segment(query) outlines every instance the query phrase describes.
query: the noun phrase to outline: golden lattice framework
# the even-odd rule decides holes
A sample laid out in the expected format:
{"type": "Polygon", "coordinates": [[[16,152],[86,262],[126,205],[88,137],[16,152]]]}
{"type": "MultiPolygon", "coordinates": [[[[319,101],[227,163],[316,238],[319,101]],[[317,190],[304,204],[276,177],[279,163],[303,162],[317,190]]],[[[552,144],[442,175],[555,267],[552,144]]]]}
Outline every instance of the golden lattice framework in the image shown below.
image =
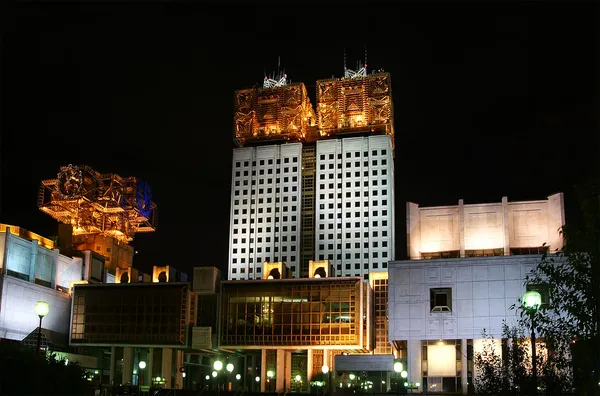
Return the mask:
{"type": "Polygon", "coordinates": [[[321,136],[329,136],[342,133],[367,131],[374,133],[381,133],[391,135],[393,141],[394,132],[392,95],[391,90],[391,79],[389,73],[376,73],[364,77],[321,80],[317,81],[317,98],[318,128],[321,136]]]}
{"type": "Polygon", "coordinates": [[[317,81],[316,88],[317,111],[316,116],[303,83],[297,83],[269,88],[254,88],[235,91],[234,118],[234,138],[241,144],[269,140],[308,141],[349,133],[362,133],[387,134],[391,136],[393,143],[394,130],[393,109],[390,74],[383,72],[352,78],[342,78],[322,80],[317,81]]]}
{"type": "Polygon", "coordinates": [[[270,88],[254,88],[235,91],[234,118],[234,129],[235,137],[242,145],[249,141],[278,140],[302,141],[306,138],[310,128],[316,124],[316,117],[303,83],[296,83],[270,88]]]}
{"type": "Polygon", "coordinates": [[[73,229],[73,235],[90,234],[98,234],[111,237],[126,243],[132,240],[135,233],[155,231],[156,205],[152,200],[152,196],[148,184],[135,177],[122,177],[116,174],[102,174],[85,165],[68,165],[60,168],[56,179],[43,180],[40,186],[38,198],[38,206],[40,210],[62,223],[71,225],[73,229]]]}

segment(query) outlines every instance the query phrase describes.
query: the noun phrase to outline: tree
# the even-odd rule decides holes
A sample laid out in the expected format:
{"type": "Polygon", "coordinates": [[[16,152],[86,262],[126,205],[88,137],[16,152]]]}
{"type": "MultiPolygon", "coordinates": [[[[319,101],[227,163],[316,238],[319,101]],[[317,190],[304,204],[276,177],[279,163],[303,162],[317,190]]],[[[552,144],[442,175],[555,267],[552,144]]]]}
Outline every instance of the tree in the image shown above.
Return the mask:
{"type": "MultiPolygon", "coordinates": [[[[524,328],[520,326],[510,327],[504,323],[502,334],[502,352],[498,351],[495,345],[498,341],[484,331],[483,336],[483,350],[474,354],[475,378],[475,389],[478,394],[485,395],[505,395],[532,394],[533,383],[531,373],[531,357],[529,341],[524,328]]],[[[539,344],[537,348],[538,353],[537,360],[539,378],[538,385],[545,390],[546,395],[558,395],[570,391],[568,372],[555,370],[552,354],[550,354],[544,344],[539,344]]]]}
{"type": "Polygon", "coordinates": [[[22,347],[18,344],[3,342],[0,346],[0,395],[80,395],[89,394],[90,388],[86,370],[75,364],[66,365],[64,361],[56,359],[54,355],[47,356],[39,353],[32,349],[22,347]]]}
{"type": "Polygon", "coordinates": [[[483,341],[483,350],[474,354],[474,363],[476,374],[474,379],[476,393],[484,395],[514,395],[519,394],[521,389],[526,389],[529,381],[529,374],[527,370],[527,362],[529,355],[522,329],[516,327],[510,328],[504,322],[502,334],[502,351],[497,351],[496,345],[498,341],[484,330],[482,335],[483,341]]]}
{"type": "MultiPolygon", "coordinates": [[[[547,344],[553,358],[554,372],[569,370],[573,362],[577,363],[574,369],[574,384],[577,388],[577,394],[586,395],[600,395],[600,369],[599,365],[600,359],[599,327],[600,319],[600,200],[598,180],[592,180],[575,187],[577,203],[581,211],[581,219],[578,224],[566,225],[560,230],[565,240],[563,251],[544,254],[538,266],[526,280],[526,284],[545,284],[548,291],[549,303],[541,306],[535,313],[536,330],[547,344]]],[[[519,307],[521,314],[520,325],[530,326],[530,317],[524,313],[524,307],[519,307]]]]}

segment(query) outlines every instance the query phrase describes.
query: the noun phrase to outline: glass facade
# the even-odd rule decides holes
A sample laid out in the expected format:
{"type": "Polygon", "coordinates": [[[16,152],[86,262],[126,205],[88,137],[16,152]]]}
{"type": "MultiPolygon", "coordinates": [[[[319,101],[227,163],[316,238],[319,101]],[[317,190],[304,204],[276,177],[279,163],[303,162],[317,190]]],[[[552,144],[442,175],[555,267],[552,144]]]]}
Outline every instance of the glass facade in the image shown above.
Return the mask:
{"type": "Polygon", "coordinates": [[[317,346],[345,346],[362,347],[365,337],[361,338],[361,330],[364,320],[367,316],[367,303],[363,297],[363,288],[368,286],[358,277],[331,280],[324,279],[295,279],[276,281],[270,280],[242,282],[222,282],[222,302],[220,341],[221,346],[317,346]]]}
{"type": "Polygon", "coordinates": [[[154,345],[177,346],[186,345],[186,331],[190,318],[196,315],[189,315],[191,298],[188,284],[166,283],[146,283],[148,284],[76,285],[73,294],[71,337],[72,344],[85,345],[154,345]]]}

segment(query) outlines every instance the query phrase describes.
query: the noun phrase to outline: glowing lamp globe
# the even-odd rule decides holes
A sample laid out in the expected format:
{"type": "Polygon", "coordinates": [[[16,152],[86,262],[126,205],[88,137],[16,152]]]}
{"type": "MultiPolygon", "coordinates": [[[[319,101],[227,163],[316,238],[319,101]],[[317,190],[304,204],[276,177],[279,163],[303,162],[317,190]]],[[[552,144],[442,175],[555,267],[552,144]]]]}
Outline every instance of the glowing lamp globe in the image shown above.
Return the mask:
{"type": "Polygon", "coordinates": [[[217,377],[218,374],[217,371],[213,371],[212,374],[213,377],[217,377]]]}
{"type": "Polygon", "coordinates": [[[256,382],[260,382],[260,377],[258,376],[256,376],[255,379],[256,382]]]}
{"type": "Polygon", "coordinates": [[[403,366],[401,362],[395,362],[394,365],[394,371],[398,373],[399,373],[403,370],[403,366]]]}
{"type": "Polygon", "coordinates": [[[239,380],[241,379],[241,374],[236,374],[236,379],[239,380]]]}
{"type": "Polygon", "coordinates": [[[267,377],[270,378],[274,377],[274,372],[270,370],[268,371],[267,372],[267,377]]]}
{"type": "Polygon", "coordinates": [[[35,305],[35,312],[39,317],[43,317],[47,315],[49,312],[49,305],[47,302],[43,301],[37,301],[35,305]]]}
{"type": "Polygon", "coordinates": [[[300,375],[296,375],[295,378],[296,381],[299,382],[301,381],[301,377],[300,375]]]}
{"type": "Polygon", "coordinates": [[[220,361],[218,360],[214,362],[213,365],[214,370],[220,371],[223,367],[223,363],[220,361]]]}
{"type": "Polygon", "coordinates": [[[232,363],[228,363],[226,366],[226,370],[231,373],[234,369],[234,365],[232,363]]]}
{"type": "Polygon", "coordinates": [[[322,372],[323,374],[327,374],[329,371],[329,367],[327,365],[323,365],[322,368],[322,372]]]}
{"type": "Polygon", "coordinates": [[[541,304],[541,295],[538,291],[530,290],[532,291],[527,291],[523,296],[523,304],[525,308],[532,309],[537,309],[541,304]]]}
{"type": "Polygon", "coordinates": [[[206,380],[209,380],[210,378],[209,374],[208,376],[207,374],[205,377],[206,380]]]}
{"type": "Polygon", "coordinates": [[[406,372],[405,370],[401,372],[401,377],[403,378],[407,378],[408,374],[407,371],[406,372]]]}
{"type": "Polygon", "coordinates": [[[355,374],[350,374],[349,377],[350,380],[354,380],[356,378],[355,374]]]}
{"type": "Polygon", "coordinates": [[[146,362],[144,361],[140,361],[138,365],[140,369],[145,369],[146,367],[146,362]]]}

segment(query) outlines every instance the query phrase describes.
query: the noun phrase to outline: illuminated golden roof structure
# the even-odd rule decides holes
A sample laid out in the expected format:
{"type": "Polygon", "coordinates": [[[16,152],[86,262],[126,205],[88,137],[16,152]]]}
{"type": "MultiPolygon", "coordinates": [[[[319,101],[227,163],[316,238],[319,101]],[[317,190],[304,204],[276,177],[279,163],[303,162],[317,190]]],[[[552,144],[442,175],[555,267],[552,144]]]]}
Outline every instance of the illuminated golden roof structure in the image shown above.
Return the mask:
{"type": "Polygon", "coordinates": [[[241,146],[251,142],[274,141],[286,140],[291,141],[304,141],[309,133],[309,129],[315,126],[316,122],[315,112],[311,104],[304,83],[287,84],[284,76],[281,80],[266,79],[263,88],[254,88],[235,91],[234,116],[234,138],[241,146]]]}
{"type": "Polygon", "coordinates": [[[388,134],[394,142],[394,130],[393,109],[390,74],[382,71],[376,71],[368,75],[366,65],[359,64],[359,69],[355,71],[345,68],[344,77],[320,80],[316,84],[317,113],[313,110],[304,83],[289,84],[285,74],[265,78],[262,88],[253,88],[234,91],[234,140],[241,146],[251,143],[290,141],[308,142],[325,138],[331,138],[344,134],[363,133],[372,134],[388,134]]]}
{"type": "Polygon", "coordinates": [[[322,137],[349,133],[370,132],[390,135],[393,143],[394,130],[393,109],[390,74],[385,72],[377,72],[367,75],[365,66],[356,73],[346,69],[345,78],[321,80],[317,81],[317,116],[319,132],[322,137]]]}
{"type": "Polygon", "coordinates": [[[136,232],[155,232],[156,205],[152,200],[151,190],[148,184],[138,178],[132,177],[124,178],[115,174],[102,174],[85,165],[78,166],[69,165],[61,167],[56,179],[43,180],[40,186],[38,198],[38,206],[40,210],[62,223],[71,225],[73,229],[73,235],[90,234],[98,234],[111,237],[126,243],[132,240],[136,232]]]}

